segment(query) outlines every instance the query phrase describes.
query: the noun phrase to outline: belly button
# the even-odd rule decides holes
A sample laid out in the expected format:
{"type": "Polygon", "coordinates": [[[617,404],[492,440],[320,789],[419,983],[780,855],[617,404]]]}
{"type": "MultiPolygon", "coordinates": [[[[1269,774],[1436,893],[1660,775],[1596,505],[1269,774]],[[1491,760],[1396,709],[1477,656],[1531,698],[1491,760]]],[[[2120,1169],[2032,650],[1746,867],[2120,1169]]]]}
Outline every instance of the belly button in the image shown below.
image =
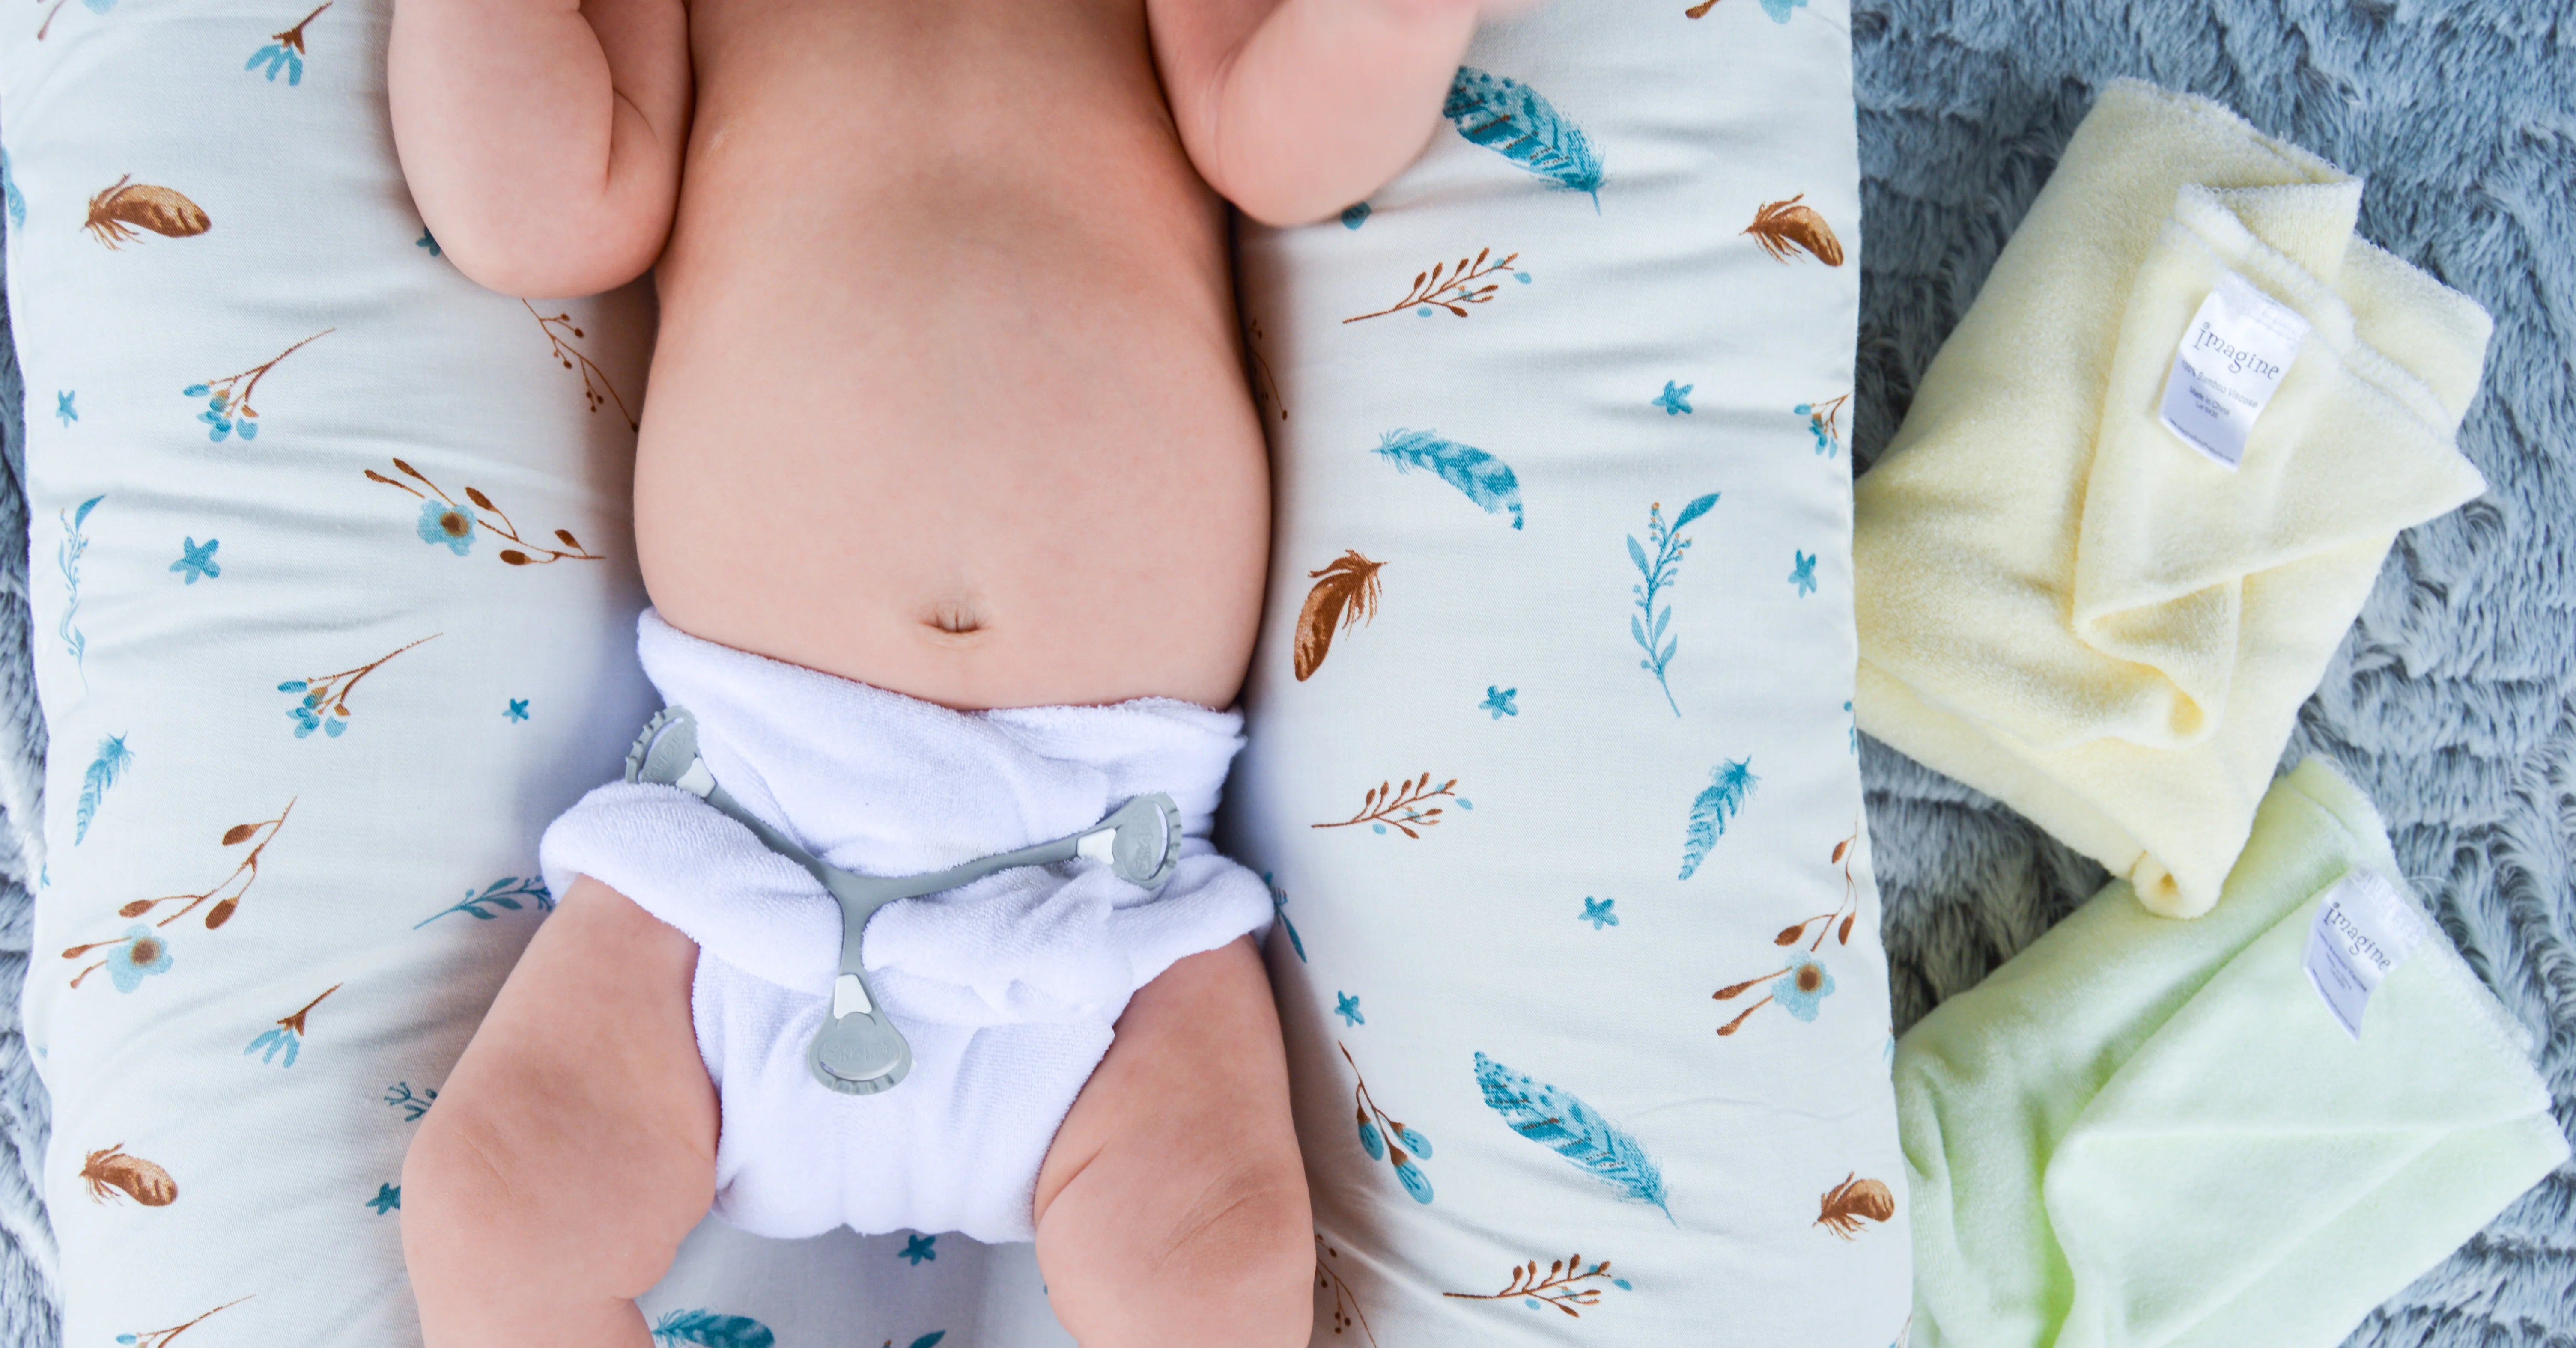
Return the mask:
{"type": "Polygon", "coordinates": [[[967,636],[983,630],[984,622],[972,605],[959,601],[943,601],[932,606],[922,619],[924,625],[947,636],[967,636]]]}

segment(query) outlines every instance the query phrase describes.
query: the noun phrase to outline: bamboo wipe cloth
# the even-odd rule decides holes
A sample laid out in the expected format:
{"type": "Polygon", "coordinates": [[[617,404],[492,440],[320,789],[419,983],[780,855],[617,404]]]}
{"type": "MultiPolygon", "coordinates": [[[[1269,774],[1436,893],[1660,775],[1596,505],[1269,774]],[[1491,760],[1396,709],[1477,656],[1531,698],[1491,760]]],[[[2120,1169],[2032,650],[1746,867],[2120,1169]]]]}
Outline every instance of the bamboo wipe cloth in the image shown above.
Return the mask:
{"type": "MultiPolygon", "coordinates": [[[[2376,871],[2408,896],[2371,803],[2314,758],[2271,788],[2216,912],[2198,923],[2166,922],[2138,909],[2119,880],[1980,984],[1944,1003],[1899,1041],[1894,1070],[1912,1200],[1918,1348],[2330,1347],[2378,1304],[2440,1260],[2570,1154],[2529,1058],[2528,1040],[2437,930],[2428,932],[2376,990],[2350,1039],[2304,974],[2302,955],[2322,897],[2354,868],[2376,871]]],[[[2403,920],[2429,928],[2405,898],[2403,920]]]]}
{"type": "Polygon", "coordinates": [[[2207,911],[2237,855],[2300,706],[2356,615],[2397,532],[2477,496],[2484,484],[2452,436],[2477,387],[2490,321],[2477,304],[2353,236],[2362,183],[2294,146],[2263,136],[2216,104],[2125,80],[2104,92],[1925,380],[1886,456],[1855,487],[1860,726],[1918,760],[1992,794],[2131,881],[2149,909],[2177,918],[2207,911]],[[2156,418],[2169,367],[2197,309],[2231,270],[2304,318],[2313,328],[2231,471],[2184,443],[2156,418]]]}

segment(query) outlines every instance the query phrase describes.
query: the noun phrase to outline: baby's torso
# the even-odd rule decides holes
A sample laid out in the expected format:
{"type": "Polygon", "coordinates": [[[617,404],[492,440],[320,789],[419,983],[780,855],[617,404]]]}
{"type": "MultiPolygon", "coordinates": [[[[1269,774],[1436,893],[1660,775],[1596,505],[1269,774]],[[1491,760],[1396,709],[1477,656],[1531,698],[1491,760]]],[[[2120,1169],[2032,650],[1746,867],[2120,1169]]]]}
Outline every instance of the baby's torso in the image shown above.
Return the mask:
{"type": "Polygon", "coordinates": [[[1251,646],[1267,556],[1267,465],[1239,363],[1224,208],[1184,157],[1156,78],[1138,0],[690,0],[697,101],[674,234],[656,273],[663,309],[634,482],[638,550],[653,602],[673,625],[705,638],[953,706],[1099,703],[1155,694],[1220,706],[1231,700],[1251,646]]]}

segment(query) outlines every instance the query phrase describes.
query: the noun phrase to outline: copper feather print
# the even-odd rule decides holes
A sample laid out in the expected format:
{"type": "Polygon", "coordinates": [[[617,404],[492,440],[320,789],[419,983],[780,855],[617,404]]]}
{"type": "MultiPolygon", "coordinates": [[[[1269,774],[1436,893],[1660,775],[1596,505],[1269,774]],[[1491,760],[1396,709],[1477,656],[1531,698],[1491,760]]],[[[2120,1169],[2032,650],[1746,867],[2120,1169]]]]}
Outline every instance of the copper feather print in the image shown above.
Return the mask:
{"type": "Polygon", "coordinates": [[[1883,1223],[1894,1217],[1895,1205],[1891,1190],[1881,1181],[1847,1175],[1846,1180],[1826,1192],[1820,1199],[1820,1216],[1813,1225],[1822,1225],[1848,1241],[1861,1227],[1861,1219],[1883,1223]]]}
{"type": "Polygon", "coordinates": [[[84,227],[105,246],[116,250],[122,242],[136,238],[138,229],[176,239],[204,234],[212,224],[206,212],[186,196],[170,188],[132,182],[130,173],[91,198],[84,227]]]}
{"type": "Polygon", "coordinates": [[[124,1152],[122,1143],[89,1152],[78,1178],[85,1183],[94,1202],[106,1202],[113,1191],[148,1207],[166,1206],[175,1200],[178,1191],[175,1182],[166,1170],[154,1162],[124,1152]]]}
{"type": "Polygon", "coordinates": [[[1378,575],[1384,564],[1367,558],[1351,549],[1310,576],[1316,580],[1298,616],[1293,652],[1295,676],[1300,682],[1309,679],[1328,655],[1335,632],[1373,619],[1381,591],[1378,575]]]}
{"type": "Polygon", "coordinates": [[[1797,251],[1805,251],[1831,267],[1840,267],[1844,261],[1843,245],[1820,214],[1802,203],[1803,193],[1786,200],[1761,205],[1751,225],[1741,232],[1752,235],[1768,255],[1781,262],[1789,262],[1797,251]]]}

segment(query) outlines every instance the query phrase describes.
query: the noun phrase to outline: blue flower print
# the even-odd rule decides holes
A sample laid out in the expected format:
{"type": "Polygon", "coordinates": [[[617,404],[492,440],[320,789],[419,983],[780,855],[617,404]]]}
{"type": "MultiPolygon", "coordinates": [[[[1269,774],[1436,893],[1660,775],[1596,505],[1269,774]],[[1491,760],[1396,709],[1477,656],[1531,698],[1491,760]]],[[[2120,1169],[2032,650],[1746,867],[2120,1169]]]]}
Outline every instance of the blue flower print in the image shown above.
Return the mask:
{"type": "Polygon", "coordinates": [[[79,420],[79,414],[75,406],[76,391],[58,391],[56,415],[66,429],[79,420]]]}
{"type": "Polygon", "coordinates": [[[1693,409],[1687,398],[1696,386],[1666,381],[1660,394],[1651,403],[1662,408],[1668,416],[1692,414],[1693,409]]]}
{"type": "Polygon", "coordinates": [[[1761,0],[1764,11],[1775,23],[1784,24],[1788,23],[1794,10],[1805,7],[1808,0],[1761,0]]]}
{"type": "Polygon", "coordinates": [[[1339,214],[1340,221],[1346,229],[1356,231],[1363,225],[1372,213],[1372,208],[1365,200],[1345,208],[1339,214]]]}
{"type": "Polygon", "coordinates": [[[1495,721],[1507,716],[1518,716],[1515,701],[1518,688],[1502,689],[1489,684],[1484,700],[1479,709],[1488,710],[1495,721]]]}
{"type": "Polygon", "coordinates": [[[1613,911],[1616,899],[1598,899],[1588,896],[1584,900],[1584,910],[1579,919],[1590,922],[1597,931],[1606,927],[1619,925],[1620,920],[1613,911]]]}
{"type": "Polygon", "coordinates": [[[167,943],[148,926],[138,923],[130,927],[109,962],[111,979],[120,993],[133,993],[147,977],[165,972],[171,968],[173,962],[167,943]]]}
{"type": "Polygon", "coordinates": [[[425,227],[422,236],[415,242],[415,246],[426,249],[431,257],[436,258],[443,256],[443,250],[437,242],[429,229],[425,227]]]}
{"type": "Polygon", "coordinates": [[[478,521],[470,508],[444,500],[424,500],[417,526],[418,537],[426,544],[447,546],[454,555],[461,557],[468,555],[471,549],[478,521]]]}
{"type": "Polygon", "coordinates": [[[937,1257],[935,1247],[936,1235],[908,1234],[906,1246],[898,1255],[915,1268],[925,1261],[935,1261],[937,1257]]]}
{"type": "Polygon", "coordinates": [[[399,1186],[388,1183],[380,1183],[378,1195],[362,1204],[373,1209],[379,1216],[401,1209],[401,1190],[399,1186]]]}
{"type": "Polygon", "coordinates": [[[213,579],[221,576],[221,566],[213,559],[220,541],[211,537],[201,546],[190,536],[183,541],[183,557],[168,566],[169,571],[182,574],[185,583],[192,585],[200,579],[213,579]]]}
{"type": "Polygon", "coordinates": [[[524,723],[530,719],[528,699],[507,699],[507,706],[504,714],[506,719],[514,723],[524,723]]]}
{"type": "Polygon", "coordinates": [[[1772,995],[1789,1014],[1804,1023],[1816,1020],[1823,999],[1835,990],[1834,980],[1819,961],[1811,957],[1801,957],[1771,986],[1772,995]]]}
{"type": "Polygon", "coordinates": [[[1336,992],[1337,1005],[1334,1013],[1344,1019],[1346,1026],[1356,1026],[1365,1024],[1365,1018],[1360,1009],[1359,999],[1354,995],[1336,992]]]}
{"type": "Polygon", "coordinates": [[[1796,587],[1800,597],[1814,593],[1817,587],[1815,572],[1818,557],[1793,548],[1793,570],[1788,577],[1789,583],[1796,587]]]}

